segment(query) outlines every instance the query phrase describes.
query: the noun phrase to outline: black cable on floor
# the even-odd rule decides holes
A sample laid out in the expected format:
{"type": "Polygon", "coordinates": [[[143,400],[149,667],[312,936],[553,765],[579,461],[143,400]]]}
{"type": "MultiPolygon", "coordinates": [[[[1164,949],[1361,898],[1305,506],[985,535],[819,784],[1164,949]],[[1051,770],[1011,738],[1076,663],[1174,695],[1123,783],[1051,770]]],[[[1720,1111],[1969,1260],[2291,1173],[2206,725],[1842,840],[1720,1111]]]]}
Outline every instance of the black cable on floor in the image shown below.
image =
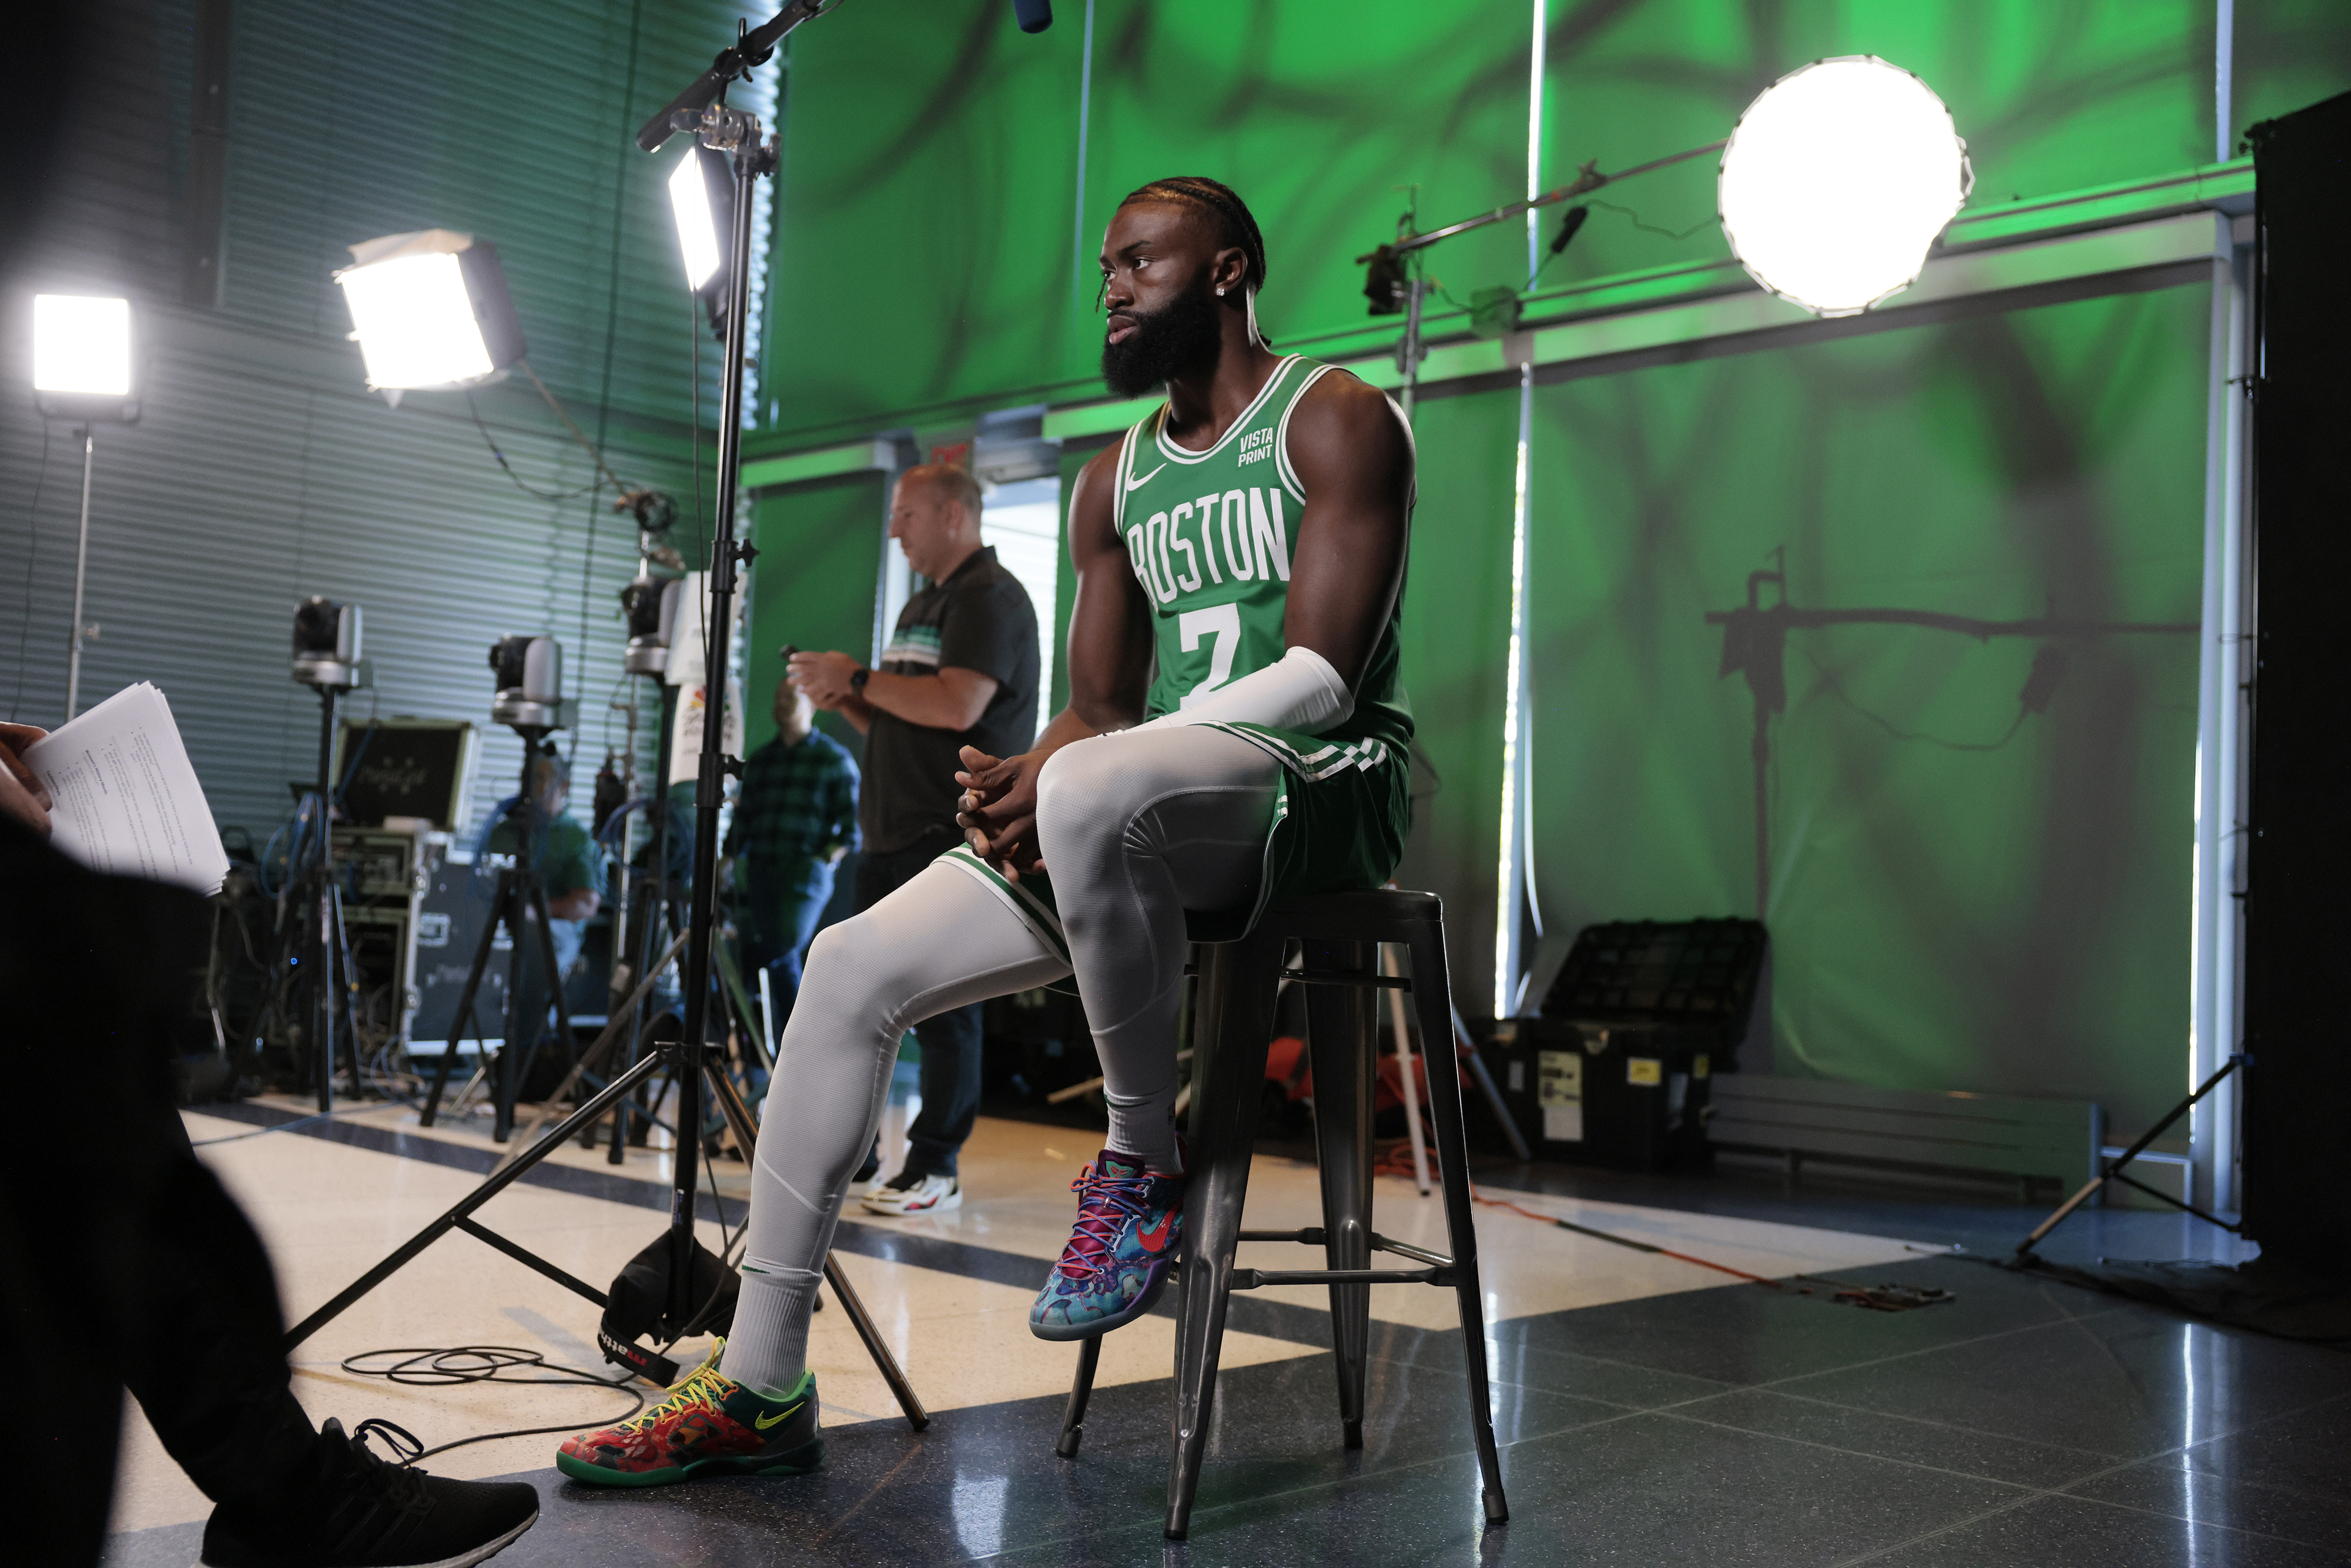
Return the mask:
{"type": "MultiPolygon", "coordinates": [[[[627,1373],[618,1379],[608,1379],[580,1369],[547,1362],[541,1354],[516,1347],[473,1345],[446,1348],[398,1348],[363,1352],[343,1359],[340,1368],[355,1375],[379,1377],[405,1385],[428,1387],[489,1383],[514,1385],[581,1384],[630,1394],[632,1408],[600,1423],[607,1427],[629,1419],[646,1406],[644,1394],[628,1386],[635,1374],[627,1373]],[[360,1364],[386,1357],[404,1357],[384,1367],[360,1364]],[[529,1369],[558,1375],[550,1376],[510,1375],[529,1369]]],[[[586,1423],[485,1432],[420,1450],[402,1458],[405,1465],[460,1447],[499,1438],[568,1433],[588,1429],[586,1423]]]]}

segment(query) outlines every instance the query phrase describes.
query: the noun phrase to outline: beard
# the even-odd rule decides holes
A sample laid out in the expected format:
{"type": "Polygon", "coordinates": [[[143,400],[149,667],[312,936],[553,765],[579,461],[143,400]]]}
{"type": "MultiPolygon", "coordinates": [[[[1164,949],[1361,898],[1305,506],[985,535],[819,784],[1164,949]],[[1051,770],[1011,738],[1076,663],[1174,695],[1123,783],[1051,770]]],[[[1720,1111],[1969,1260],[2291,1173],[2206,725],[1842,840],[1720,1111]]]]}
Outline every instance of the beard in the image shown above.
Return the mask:
{"type": "Polygon", "coordinates": [[[1218,309],[1204,275],[1197,286],[1177,296],[1159,310],[1148,315],[1128,312],[1136,324],[1134,333],[1121,342],[1105,342],[1101,361],[1102,373],[1110,390],[1122,399],[1144,396],[1174,377],[1214,367],[1220,352],[1218,309]]]}

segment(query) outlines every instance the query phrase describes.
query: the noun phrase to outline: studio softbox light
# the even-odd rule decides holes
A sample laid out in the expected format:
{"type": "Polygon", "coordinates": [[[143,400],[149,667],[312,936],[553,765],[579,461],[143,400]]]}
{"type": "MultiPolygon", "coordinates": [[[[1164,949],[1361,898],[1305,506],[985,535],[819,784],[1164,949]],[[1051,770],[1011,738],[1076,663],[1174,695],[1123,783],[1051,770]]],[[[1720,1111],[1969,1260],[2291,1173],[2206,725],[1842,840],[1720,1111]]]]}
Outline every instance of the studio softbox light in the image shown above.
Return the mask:
{"type": "Polygon", "coordinates": [[[127,298],[42,294],[33,300],[33,384],[39,411],[47,417],[78,420],[130,421],[137,414],[131,346],[131,311],[127,298]]]}
{"type": "Polygon", "coordinates": [[[469,235],[434,229],[382,237],[350,246],[354,264],[334,275],[346,298],[371,389],[382,391],[467,386],[486,380],[523,358],[526,350],[495,246],[469,235]]]}
{"type": "Polygon", "coordinates": [[[1967,198],[1973,179],[1964,147],[1947,108],[1919,77],[1878,57],[1857,56],[1819,60],[1779,79],[1744,111],[1722,154],[1718,204],[1723,230],[1740,261],[1762,287],[1818,316],[1856,315],[1915,282],[1935,241],[1967,198]]]}

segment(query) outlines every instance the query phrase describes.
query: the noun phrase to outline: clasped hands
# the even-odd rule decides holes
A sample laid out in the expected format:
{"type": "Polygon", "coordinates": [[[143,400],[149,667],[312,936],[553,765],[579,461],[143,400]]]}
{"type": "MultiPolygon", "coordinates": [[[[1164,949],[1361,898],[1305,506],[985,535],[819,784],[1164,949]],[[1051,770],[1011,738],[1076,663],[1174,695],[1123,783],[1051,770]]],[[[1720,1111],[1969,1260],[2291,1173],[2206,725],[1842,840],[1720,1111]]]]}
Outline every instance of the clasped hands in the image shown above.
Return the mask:
{"type": "Polygon", "coordinates": [[[1037,781],[1049,754],[1039,750],[1000,760],[967,745],[959,750],[965,768],[953,776],[966,790],[959,799],[956,821],[973,852],[1010,881],[1046,870],[1036,840],[1037,781]]]}

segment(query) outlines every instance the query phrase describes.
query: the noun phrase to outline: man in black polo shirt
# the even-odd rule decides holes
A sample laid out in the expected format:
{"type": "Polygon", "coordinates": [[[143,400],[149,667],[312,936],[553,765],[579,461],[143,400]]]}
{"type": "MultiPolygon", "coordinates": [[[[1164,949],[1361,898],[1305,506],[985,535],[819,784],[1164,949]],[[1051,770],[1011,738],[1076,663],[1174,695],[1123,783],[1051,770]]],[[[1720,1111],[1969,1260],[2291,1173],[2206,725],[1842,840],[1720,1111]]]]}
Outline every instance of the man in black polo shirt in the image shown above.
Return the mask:
{"type": "MultiPolygon", "coordinates": [[[[1037,616],[1024,588],[980,541],[981,493],[972,475],[961,466],[934,463],[907,471],[893,493],[889,532],[926,586],[908,600],[879,665],[871,669],[842,653],[794,653],[789,677],[820,706],[836,711],[866,736],[859,813],[864,849],[855,881],[861,912],[891,894],[962,841],[956,817],[962,789],[954,779],[967,745],[993,757],[1021,755],[1033,742],[1040,670],[1037,616]]],[[[922,1111],[911,1128],[907,1166],[889,1185],[864,1196],[866,1208],[887,1214],[935,1212],[961,1206],[956,1156],[975,1121],[981,1082],[981,1008],[977,1003],[925,1019],[914,1030],[921,1050],[922,1111]]]]}

